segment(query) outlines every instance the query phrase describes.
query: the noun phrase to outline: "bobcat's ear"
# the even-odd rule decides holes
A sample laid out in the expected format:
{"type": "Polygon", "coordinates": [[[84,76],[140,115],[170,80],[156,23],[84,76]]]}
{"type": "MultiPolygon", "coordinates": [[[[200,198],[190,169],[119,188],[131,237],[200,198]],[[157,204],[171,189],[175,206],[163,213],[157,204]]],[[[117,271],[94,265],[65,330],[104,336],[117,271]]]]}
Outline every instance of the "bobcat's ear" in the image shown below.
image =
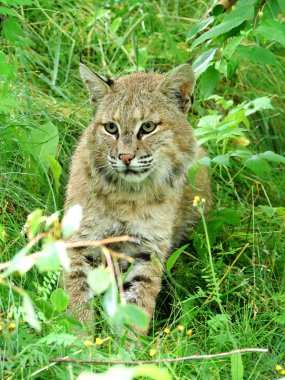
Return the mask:
{"type": "Polygon", "coordinates": [[[187,63],[179,66],[175,69],[167,74],[164,80],[160,84],[158,89],[165,95],[169,97],[172,101],[176,102],[176,103],[182,112],[188,112],[194,100],[193,94],[195,85],[195,77],[194,72],[190,64],[187,63]]]}
{"type": "Polygon", "coordinates": [[[80,67],[79,68],[81,77],[88,90],[90,98],[90,102],[94,105],[96,106],[97,103],[106,95],[111,92],[111,88],[115,82],[111,79],[109,79],[95,73],[94,73],[87,68],[84,64],[80,63],[80,67]]]}

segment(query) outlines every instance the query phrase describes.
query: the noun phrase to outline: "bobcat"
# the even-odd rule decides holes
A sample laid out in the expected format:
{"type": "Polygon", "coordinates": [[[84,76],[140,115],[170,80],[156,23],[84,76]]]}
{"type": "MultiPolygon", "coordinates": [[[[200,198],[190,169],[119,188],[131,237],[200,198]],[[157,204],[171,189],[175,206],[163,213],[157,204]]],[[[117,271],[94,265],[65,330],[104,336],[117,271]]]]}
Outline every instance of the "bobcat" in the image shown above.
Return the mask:
{"type": "MultiPolygon", "coordinates": [[[[189,167],[206,154],[198,145],[192,128],[187,121],[187,114],[193,100],[195,81],[193,70],[190,64],[183,64],[165,76],[154,72],[144,73],[134,73],[112,80],[91,72],[85,65],[80,64],[81,76],[89,92],[91,103],[95,109],[94,119],[84,132],[73,156],[67,192],[65,210],[76,204],[80,204],[84,212],[80,230],[71,237],[71,241],[94,240],[128,234],[137,241],[113,244],[111,248],[126,254],[134,258],[134,264],[123,285],[126,301],[138,305],[146,314],[150,320],[154,310],[156,297],[160,290],[163,265],[172,249],[179,246],[189,233],[189,229],[198,221],[198,214],[193,205],[193,200],[196,195],[206,199],[206,210],[210,208],[211,202],[210,181],[206,167],[201,168],[196,177],[195,188],[189,184],[187,173],[189,167]]],[[[79,320],[85,324],[91,322],[94,313],[88,304],[93,295],[87,283],[86,277],[89,270],[98,264],[101,255],[90,248],[70,249],[71,272],[65,274],[65,284],[70,297],[70,306],[77,310],[79,320]]],[[[130,264],[126,261],[121,261],[121,270],[125,272],[130,264]]]]}

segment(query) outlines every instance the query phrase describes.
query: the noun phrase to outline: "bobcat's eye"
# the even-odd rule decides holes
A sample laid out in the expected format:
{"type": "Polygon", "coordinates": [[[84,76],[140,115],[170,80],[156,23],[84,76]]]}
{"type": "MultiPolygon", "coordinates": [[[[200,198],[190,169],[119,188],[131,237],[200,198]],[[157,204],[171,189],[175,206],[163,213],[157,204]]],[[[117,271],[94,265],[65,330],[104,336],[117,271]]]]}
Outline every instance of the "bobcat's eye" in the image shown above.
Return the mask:
{"type": "Polygon", "coordinates": [[[104,127],[107,132],[111,134],[115,134],[118,133],[118,128],[116,124],[112,122],[111,122],[104,124],[104,127]]]}
{"type": "Polygon", "coordinates": [[[144,134],[148,134],[152,132],[156,129],[157,125],[153,121],[150,121],[142,123],[140,130],[140,132],[144,134]]]}

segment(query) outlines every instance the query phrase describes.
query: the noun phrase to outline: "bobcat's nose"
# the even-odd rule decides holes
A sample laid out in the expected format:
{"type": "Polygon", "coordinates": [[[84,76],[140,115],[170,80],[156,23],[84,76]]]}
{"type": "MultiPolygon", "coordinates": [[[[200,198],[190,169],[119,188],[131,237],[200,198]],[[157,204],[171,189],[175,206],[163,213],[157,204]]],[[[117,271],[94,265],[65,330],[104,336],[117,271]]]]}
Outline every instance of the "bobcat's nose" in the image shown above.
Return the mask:
{"type": "Polygon", "coordinates": [[[119,159],[123,161],[125,165],[128,165],[126,166],[130,165],[131,161],[134,157],[134,155],[132,154],[127,153],[129,154],[122,153],[124,154],[119,154],[119,159]]]}

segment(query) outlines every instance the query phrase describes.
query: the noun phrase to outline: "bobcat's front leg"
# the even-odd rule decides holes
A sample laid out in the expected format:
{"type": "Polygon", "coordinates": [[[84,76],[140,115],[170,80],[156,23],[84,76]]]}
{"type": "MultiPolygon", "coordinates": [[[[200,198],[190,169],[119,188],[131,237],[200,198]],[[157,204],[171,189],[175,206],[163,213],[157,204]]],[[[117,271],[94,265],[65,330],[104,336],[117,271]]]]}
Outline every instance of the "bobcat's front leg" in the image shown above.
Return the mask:
{"type": "Polygon", "coordinates": [[[71,260],[71,268],[70,272],[65,272],[65,285],[67,293],[70,297],[69,304],[69,309],[74,317],[76,317],[83,325],[87,326],[94,322],[94,311],[90,304],[90,300],[93,298],[93,293],[87,282],[87,276],[88,272],[92,269],[85,259],[85,254],[81,251],[80,253],[76,250],[72,250],[68,253],[71,260]]]}
{"type": "MultiPolygon", "coordinates": [[[[158,258],[146,253],[136,262],[135,260],[134,268],[128,276],[123,285],[125,298],[127,302],[135,304],[144,311],[148,318],[149,323],[151,319],[154,311],[156,299],[161,287],[163,265],[158,258]]],[[[144,331],[136,329],[143,334],[147,334],[148,328],[144,331]]]]}

